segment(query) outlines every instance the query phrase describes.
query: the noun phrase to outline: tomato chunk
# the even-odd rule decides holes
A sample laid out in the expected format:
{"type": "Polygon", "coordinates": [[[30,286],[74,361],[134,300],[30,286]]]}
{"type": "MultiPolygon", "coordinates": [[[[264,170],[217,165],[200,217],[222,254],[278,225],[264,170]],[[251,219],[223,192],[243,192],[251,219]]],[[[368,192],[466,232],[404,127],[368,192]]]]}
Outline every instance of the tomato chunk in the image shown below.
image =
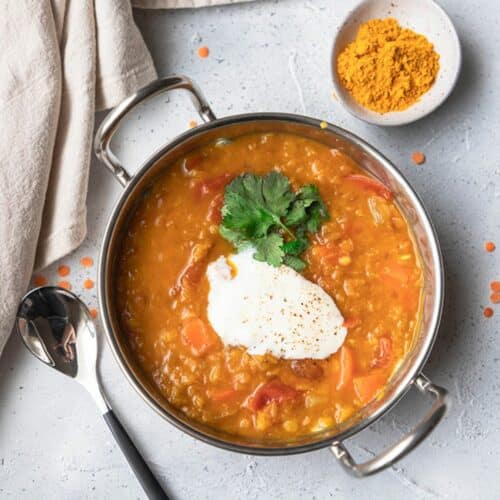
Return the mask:
{"type": "Polygon", "coordinates": [[[353,317],[352,318],[348,318],[344,320],[343,327],[345,327],[347,329],[355,328],[357,326],[361,323],[361,320],[359,318],[353,317]]]}
{"type": "Polygon", "coordinates": [[[365,189],[369,190],[373,192],[379,196],[387,200],[392,200],[393,196],[392,192],[383,184],[379,181],[370,177],[364,175],[354,174],[350,174],[345,177],[345,179],[350,181],[365,189]]]}
{"type": "Polygon", "coordinates": [[[292,387],[285,384],[278,379],[274,379],[270,381],[260,384],[248,398],[245,404],[251,411],[258,411],[265,407],[269,403],[273,401],[280,403],[296,399],[301,393],[292,387]]]}
{"type": "Polygon", "coordinates": [[[340,352],[340,372],[337,387],[338,390],[342,389],[346,387],[352,382],[354,371],[354,357],[352,349],[345,345],[342,345],[340,352]]]}
{"type": "Polygon", "coordinates": [[[354,387],[355,391],[358,398],[362,404],[366,404],[373,400],[374,398],[384,385],[386,381],[386,378],[383,373],[379,372],[374,372],[367,375],[357,377],[353,379],[354,387]]]}
{"type": "Polygon", "coordinates": [[[215,342],[215,339],[203,321],[197,317],[192,317],[185,320],[184,319],[182,331],[182,338],[191,348],[195,355],[200,356],[206,353],[215,342]]]}
{"type": "Polygon", "coordinates": [[[229,173],[224,173],[224,174],[203,180],[195,184],[194,188],[196,193],[200,196],[204,196],[215,193],[220,192],[234,177],[234,175],[229,173]]]}
{"type": "Polygon", "coordinates": [[[222,209],[224,202],[224,197],[223,193],[218,193],[212,200],[209,205],[207,219],[211,222],[218,224],[222,223],[222,209]]]}

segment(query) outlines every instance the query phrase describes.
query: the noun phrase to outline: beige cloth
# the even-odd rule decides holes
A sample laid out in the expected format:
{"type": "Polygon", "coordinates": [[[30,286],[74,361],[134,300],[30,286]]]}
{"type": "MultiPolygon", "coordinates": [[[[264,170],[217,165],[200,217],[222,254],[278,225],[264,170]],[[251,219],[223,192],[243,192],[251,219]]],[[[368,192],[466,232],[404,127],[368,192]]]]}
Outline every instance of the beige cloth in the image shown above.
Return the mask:
{"type": "MultiPolygon", "coordinates": [[[[0,355],[11,330],[18,303],[27,288],[34,267],[43,268],[76,248],[86,236],[86,198],[95,111],[113,106],[140,87],[157,77],[152,59],[133,20],[130,0],[3,0],[0,21],[0,121],[1,125],[0,148],[0,355]]],[[[147,8],[191,7],[233,2],[217,0],[135,0],[135,6],[147,8]]]]}

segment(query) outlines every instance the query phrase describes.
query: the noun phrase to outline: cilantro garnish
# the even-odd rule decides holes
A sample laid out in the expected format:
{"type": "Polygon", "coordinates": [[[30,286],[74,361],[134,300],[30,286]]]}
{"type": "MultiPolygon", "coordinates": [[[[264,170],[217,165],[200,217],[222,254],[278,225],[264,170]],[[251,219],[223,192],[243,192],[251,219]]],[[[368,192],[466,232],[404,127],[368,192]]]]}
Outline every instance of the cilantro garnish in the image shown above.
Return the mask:
{"type": "Polygon", "coordinates": [[[222,212],[223,218],[219,233],[239,250],[250,247],[255,248],[254,259],[264,261],[276,267],[282,264],[287,265],[298,271],[304,270],[306,263],[300,257],[310,244],[307,234],[317,232],[324,221],[329,219],[329,214],[326,206],[320,196],[318,189],[312,184],[304,186],[297,192],[293,192],[288,179],[280,173],[273,171],[263,177],[249,173],[239,176],[226,187],[222,212]]]}

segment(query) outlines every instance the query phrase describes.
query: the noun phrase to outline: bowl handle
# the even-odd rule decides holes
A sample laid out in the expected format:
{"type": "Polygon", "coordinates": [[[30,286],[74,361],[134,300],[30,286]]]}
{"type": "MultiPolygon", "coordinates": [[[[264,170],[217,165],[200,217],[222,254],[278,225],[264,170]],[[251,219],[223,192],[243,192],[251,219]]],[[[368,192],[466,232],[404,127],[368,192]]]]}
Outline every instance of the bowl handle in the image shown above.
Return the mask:
{"type": "Polygon", "coordinates": [[[434,403],[431,409],[415,427],[399,441],[394,445],[365,463],[356,463],[351,455],[347,450],[342,442],[334,442],[331,447],[332,452],[347,472],[356,477],[365,477],[379,472],[395,463],[411,451],[422,441],[426,438],[437,425],[450,407],[450,400],[447,391],[443,388],[434,384],[426,377],[422,373],[412,382],[422,393],[431,395],[434,399],[434,403]]]}
{"type": "Polygon", "coordinates": [[[204,122],[214,121],[216,118],[205,98],[195,83],[185,76],[179,75],[174,75],[155,80],[124,100],[107,115],[101,124],[96,134],[94,142],[94,150],[96,155],[106,166],[120,183],[124,186],[127,184],[131,177],[111,150],[110,145],[111,140],[115,133],[118,129],[123,118],[128,114],[140,103],[151,97],[173,90],[182,89],[186,90],[190,93],[191,100],[195,108],[204,122]]]}

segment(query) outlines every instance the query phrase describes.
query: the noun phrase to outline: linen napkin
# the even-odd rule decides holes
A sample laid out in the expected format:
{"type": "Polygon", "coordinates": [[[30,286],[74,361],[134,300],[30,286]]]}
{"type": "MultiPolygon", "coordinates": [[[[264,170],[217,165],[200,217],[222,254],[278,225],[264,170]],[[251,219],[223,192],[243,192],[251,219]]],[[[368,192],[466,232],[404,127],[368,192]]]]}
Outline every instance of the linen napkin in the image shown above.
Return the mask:
{"type": "MultiPolygon", "coordinates": [[[[131,0],[3,0],[0,21],[0,121],[1,125],[0,144],[0,355],[11,331],[18,303],[27,288],[34,268],[41,269],[75,249],[86,236],[86,198],[95,111],[113,106],[157,76],[151,57],[133,20],[131,0]]],[[[167,8],[196,7],[243,1],[237,0],[134,0],[134,6],[145,8],[167,8]]]]}

